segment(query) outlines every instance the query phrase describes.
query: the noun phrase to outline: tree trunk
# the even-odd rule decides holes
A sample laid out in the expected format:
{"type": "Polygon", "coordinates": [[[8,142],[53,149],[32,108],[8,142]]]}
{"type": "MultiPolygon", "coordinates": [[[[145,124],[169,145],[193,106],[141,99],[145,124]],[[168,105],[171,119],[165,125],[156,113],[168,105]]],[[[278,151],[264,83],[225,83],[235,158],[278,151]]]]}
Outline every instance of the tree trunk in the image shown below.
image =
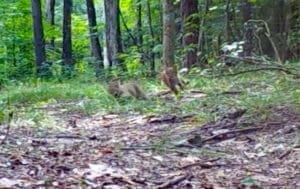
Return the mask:
{"type": "Polygon", "coordinates": [[[148,23],[148,32],[150,36],[150,48],[149,52],[150,58],[150,69],[151,75],[154,75],[155,71],[155,55],[153,51],[154,45],[154,35],[152,23],[151,11],[150,4],[150,0],[147,0],[146,11],[148,23]]]}
{"type": "Polygon", "coordinates": [[[71,30],[71,22],[72,4],[72,0],[64,0],[63,11],[63,44],[62,57],[63,65],[62,69],[63,75],[65,75],[67,77],[71,77],[72,72],[74,69],[74,63],[72,59],[72,49],[71,30]]]}
{"type": "Polygon", "coordinates": [[[182,63],[183,67],[190,69],[191,67],[197,63],[197,44],[199,31],[198,24],[199,26],[199,21],[198,17],[192,17],[190,16],[198,13],[198,1],[196,0],[181,0],[181,9],[182,29],[183,36],[182,43],[182,47],[184,48],[185,52],[183,56],[183,61],[182,63]]]}
{"type": "Polygon", "coordinates": [[[118,58],[118,52],[122,52],[121,39],[120,25],[119,16],[119,0],[106,0],[104,1],[105,5],[105,30],[106,40],[107,58],[109,63],[109,67],[115,66],[119,64],[120,64],[120,60],[118,58]]]}
{"type": "Polygon", "coordinates": [[[137,11],[136,15],[137,19],[136,26],[136,34],[137,32],[136,43],[138,48],[138,52],[143,56],[140,59],[140,63],[143,64],[144,64],[143,53],[143,41],[142,24],[142,4],[141,0],[137,0],[136,5],[137,3],[136,7],[137,11]]]}
{"type": "Polygon", "coordinates": [[[243,49],[244,49],[243,56],[251,56],[254,46],[254,35],[253,26],[252,24],[247,22],[247,21],[251,19],[251,5],[249,1],[250,0],[241,0],[240,3],[240,10],[242,17],[242,23],[244,28],[243,33],[243,39],[245,43],[244,42],[243,49]]]}
{"type": "Polygon", "coordinates": [[[164,0],[162,1],[163,9],[163,63],[165,67],[174,67],[175,65],[174,55],[175,37],[175,22],[174,7],[173,0],[164,0]]]}
{"type": "Polygon", "coordinates": [[[197,53],[201,53],[196,57],[198,57],[197,59],[199,62],[200,66],[202,66],[203,67],[207,62],[205,55],[206,48],[205,50],[204,46],[205,48],[205,34],[206,34],[203,29],[204,26],[205,28],[208,12],[209,12],[209,8],[212,2],[210,1],[212,0],[206,0],[205,3],[205,8],[203,17],[201,19],[198,37],[197,52],[197,53]]]}
{"type": "Polygon", "coordinates": [[[228,44],[232,42],[231,39],[231,33],[232,35],[230,23],[231,18],[230,7],[230,0],[226,0],[225,13],[225,42],[229,43],[228,44]]]}
{"type": "Polygon", "coordinates": [[[287,22],[286,17],[288,10],[288,3],[284,0],[278,0],[273,4],[275,4],[273,9],[274,13],[273,20],[274,31],[274,35],[273,37],[277,47],[280,58],[283,62],[285,61],[287,44],[286,30],[286,26],[287,22]]]}
{"type": "Polygon", "coordinates": [[[250,0],[241,0],[240,3],[240,9],[242,16],[242,20],[243,24],[247,22],[250,18],[251,20],[251,5],[249,1],[250,0]]]}
{"type": "MultiPolygon", "coordinates": [[[[55,0],[46,0],[46,20],[47,24],[48,24],[52,27],[54,27],[55,23],[55,18],[54,20],[55,16],[55,0]]],[[[50,45],[53,49],[55,45],[55,39],[53,36],[50,40],[50,45]]]]}
{"type": "Polygon", "coordinates": [[[35,59],[36,67],[36,72],[38,76],[41,76],[42,74],[42,67],[46,60],[45,45],[44,35],[43,30],[42,20],[41,5],[41,1],[39,0],[31,0],[32,10],[33,23],[34,41],[35,51],[35,55],[36,61],[35,59]]]}
{"type": "Polygon", "coordinates": [[[95,59],[95,65],[96,77],[99,78],[102,74],[104,66],[103,63],[102,49],[99,41],[98,34],[96,18],[96,14],[94,4],[94,0],[86,0],[87,12],[88,16],[89,28],[90,35],[91,49],[91,54],[95,59]]]}

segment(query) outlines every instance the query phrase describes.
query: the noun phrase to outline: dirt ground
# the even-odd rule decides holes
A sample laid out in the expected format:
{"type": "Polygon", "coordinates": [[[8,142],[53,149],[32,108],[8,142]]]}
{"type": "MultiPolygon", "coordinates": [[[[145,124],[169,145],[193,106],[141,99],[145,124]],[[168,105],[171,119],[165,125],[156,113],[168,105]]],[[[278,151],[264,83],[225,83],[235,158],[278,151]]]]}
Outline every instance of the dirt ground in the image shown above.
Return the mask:
{"type": "MultiPolygon", "coordinates": [[[[7,139],[0,147],[0,188],[142,188],[248,188],[280,188],[295,189],[300,187],[300,114],[291,108],[285,107],[273,107],[269,118],[266,122],[253,124],[246,111],[238,108],[231,110],[217,121],[208,123],[198,123],[192,115],[182,117],[174,115],[168,115],[154,116],[129,113],[121,115],[100,113],[91,117],[86,117],[66,114],[57,118],[57,124],[64,125],[64,129],[47,131],[21,125],[12,126],[7,139]]],[[[46,111],[54,116],[59,112],[54,108],[50,108],[46,111]]],[[[5,125],[1,125],[0,134],[2,140],[5,134],[5,125]]]]}

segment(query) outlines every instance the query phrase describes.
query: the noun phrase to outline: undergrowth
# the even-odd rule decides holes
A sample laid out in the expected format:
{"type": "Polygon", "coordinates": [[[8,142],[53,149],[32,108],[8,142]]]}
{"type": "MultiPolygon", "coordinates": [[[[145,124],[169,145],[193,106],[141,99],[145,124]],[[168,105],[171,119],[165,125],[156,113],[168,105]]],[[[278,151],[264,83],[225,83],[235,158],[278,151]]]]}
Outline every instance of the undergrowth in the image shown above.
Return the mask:
{"type": "Polygon", "coordinates": [[[248,114],[253,116],[258,119],[268,119],[270,108],[276,106],[288,106],[300,111],[300,97],[299,80],[290,75],[287,75],[280,72],[263,71],[243,74],[235,76],[231,76],[215,78],[205,78],[200,76],[191,78],[185,93],[188,94],[189,89],[198,90],[208,95],[200,98],[195,98],[182,102],[174,100],[166,100],[154,95],[166,87],[162,86],[155,80],[142,81],[141,85],[151,94],[151,100],[121,99],[116,99],[109,95],[106,90],[106,84],[87,79],[78,82],[78,78],[71,81],[65,81],[60,83],[54,82],[40,82],[22,83],[6,85],[1,91],[0,98],[1,112],[8,108],[7,103],[10,107],[14,107],[14,111],[18,111],[18,107],[26,107],[37,108],[55,104],[62,104],[68,113],[78,113],[86,115],[92,115],[98,112],[121,113],[139,112],[143,114],[153,114],[160,115],[164,114],[183,115],[193,114],[201,121],[209,121],[216,120],[225,113],[229,108],[238,106],[246,109],[248,114]],[[238,94],[225,94],[226,91],[238,91],[238,94]]]}

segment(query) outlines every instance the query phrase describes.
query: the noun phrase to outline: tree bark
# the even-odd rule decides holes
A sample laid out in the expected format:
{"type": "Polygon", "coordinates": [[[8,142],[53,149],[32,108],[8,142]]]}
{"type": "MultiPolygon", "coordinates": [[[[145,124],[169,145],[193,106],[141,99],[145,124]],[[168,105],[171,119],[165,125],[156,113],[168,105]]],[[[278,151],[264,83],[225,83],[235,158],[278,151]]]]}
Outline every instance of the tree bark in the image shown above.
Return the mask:
{"type": "Polygon", "coordinates": [[[103,63],[102,49],[99,40],[97,27],[96,14],[94,4],[94,0],[86,0],[87,12],[88,16],[89,28],[90,37],[91,47],[91,54],[95,59],[95,65],[96,77],[99,78],[102,74],[104,66],[103,63]]]}
{"type": "Polygon", "coordinates": [[[190,69],[191,67],[197,63],[197,46],[199,31],[199,21],[198,17],[193,16],[192,18],[191,15],[199,13],[198,12],[198,1],[196,0],[181,0],[181,11],[182,29],[183,37],[182,42],[182,46],[184,50],[185,48],[185,52],[183,56],[183,61],[182,63],[183,67],[190,69]]]}
{"type": "Polygon", "coordinates": [[[230,4],[230,0],[226,0],[225,11],[225,42],[229,43],[228,44],[232,42],[231,39],[231,33],[232,35],[230,23],[231,19],[230,4]]]}
{"type": "Polygon", "coordinates": [[[249,1],[250,0],[241,0],[240,3],[240,9],[242,16],[242,20],[243,24],[247,22],[250,18],[251,20],[251,5],[249,1]]]}
{"type": "Polygon", "coordinates": [[[175,37],[175,22],[174,7],[173,0],[164,0],[162,1],[163,9],[163,61],[164,67],[174,67],[175,65],[174,55],[175,37]]]}
{"type": "Polygon", "coordinates": [[[245,42],[243,46],[244,49],[243,56],[251,56],[254,46],[254,35],[253,26],[252,24],[247,22],[247,21],[251,19],[251,5],[249,1],[250,0],[241,0],[240,3],[240,9],[242,17],[242,24],[244,25],[243,36],[245,42]]]}
{"type": "Polygon", "coordinates": [[[44,35],[43,28],[42,20],[41,5],[41,1],[39,0],[31,0],[32,12],[33,22],[34,42],[35,50],[35,54],[36,72],[38,76],[41,76],[42,74],[42,67],[46,60],[45,45],[44,35]]]}
{"type": "Polygon", "coordinates": [[[143,56],[140,59],[140,63],[143,64],[144,64],[143,53],[144,53],[143,48],[143,41],[142,24],[142,4],[141,0],[137,0],[136,3],[136,8],[137,10],[136,15],[137,19],[136,26],[136,34],[137,32],[136,43],[138,48],[138,52],[143,56]]]}
{"type": "Polygon", "coordinates": [[[107,58],[109,63],[109,67],[115,66],[121,63],[118,57],[118,53],[122,52],[121,37],[120,27],[119,10],[119,0],[106,0],[104,1],[105,13],[105,30],[106,40],[107,58]]]}
{"type": "Polygon", "coordinates": [[[72,0],[64,0],[63,9],[63,44],[62,59],[63,65],[62,69],[63,75],[65,75],[67,77],[71,77],[72,72],[74,69],[74,63],[72,57],[72,47],[71,28],[71,22],[72,4],[72,0]]]}
{"type": "Polygon", "coordinates": [[[146,11],[147,18],[148,24],[148,32],[150,36],[150,48],[149,52],[150,58],[149,56],[150,60],[150,65],[151,75],[154,75],[155,71],[155,55],[153,51],[154,45],[154,38],[155,38],[153,30],[152,21],[151,11],[150,4],[150,0],[147,0],[146,11]]]}
{"type": "Polygon", "coordinates": [[[206,33],[204,32],[203,27],[205,27],[208,13],[209,12],[209,8],[212,3],[211,0],[206,0],[205,3],[205,7],[204,14],[201,18],[200,26],[199,30],[198,39],[197,49],[197,53],[199,53],[201,54],[197,56],[199,56],[198,59],[200,66],[202,66],[203,67],[206,63],[207,61],[205,55],[205,50],[206,52],[205,45],[206,44],[205,37],[206,33]]]}
{"type": "MultiPolygon", "coordinates": [[[[48,24],[52,27],[54,27],[55,23],[55,18],[54,20],[55,16],[55,0],[46,0],[46,20],[47,24],[48,24]]],[[[50,40],[50,45],[53,49],[55,46],[55,39],[53,36],[50,40]]]]}

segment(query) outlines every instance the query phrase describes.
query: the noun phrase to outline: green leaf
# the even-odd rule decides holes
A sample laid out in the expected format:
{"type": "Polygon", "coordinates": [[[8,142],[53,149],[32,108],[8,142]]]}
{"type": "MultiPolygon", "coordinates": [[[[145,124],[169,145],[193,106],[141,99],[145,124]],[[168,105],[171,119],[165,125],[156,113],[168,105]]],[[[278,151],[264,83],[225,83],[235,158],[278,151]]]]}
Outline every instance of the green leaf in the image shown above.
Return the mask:
{"type": "Polygon", "coordinates": [[[252,177],[248,177],[244,179],[241,181],[241,183],[242,185],[251,187],[256,186],[258,186],[257,181],[256,183],[256,179],[255,181],[252,177]]]}
{"type": "Polygon", "coordinates": [[[0,111],[0,122],[4,122],[5,120],[5,115],[4,111],[0,111]]]}

